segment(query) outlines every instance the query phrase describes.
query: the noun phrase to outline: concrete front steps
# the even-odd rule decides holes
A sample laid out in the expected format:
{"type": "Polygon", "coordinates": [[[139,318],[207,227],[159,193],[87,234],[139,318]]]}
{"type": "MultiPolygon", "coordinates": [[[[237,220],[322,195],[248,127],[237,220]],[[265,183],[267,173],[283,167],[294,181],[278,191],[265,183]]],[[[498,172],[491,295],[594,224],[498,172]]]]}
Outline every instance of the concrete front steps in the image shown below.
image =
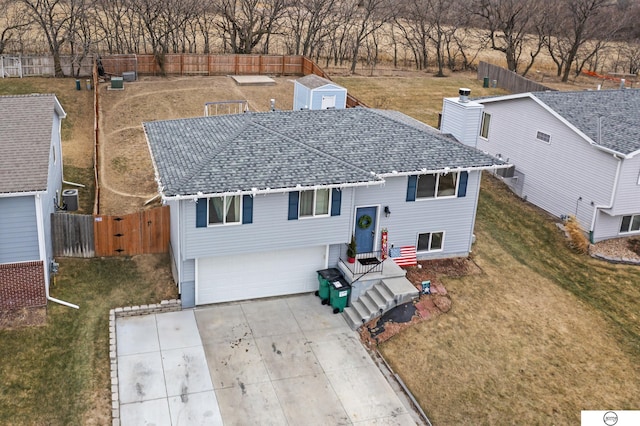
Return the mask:
{"type": "Polygon", "coordinates": [[[345,308],[343,314],[347,322],[354,331],[367,322],[380,316],[391,309],[397,306],[415,299],[419,297],[419,292],[411,282],[403,277],[397,277],[393,278],[384,278],[362,294],[357,300],[351,303],[351,306],[345,308]]]}

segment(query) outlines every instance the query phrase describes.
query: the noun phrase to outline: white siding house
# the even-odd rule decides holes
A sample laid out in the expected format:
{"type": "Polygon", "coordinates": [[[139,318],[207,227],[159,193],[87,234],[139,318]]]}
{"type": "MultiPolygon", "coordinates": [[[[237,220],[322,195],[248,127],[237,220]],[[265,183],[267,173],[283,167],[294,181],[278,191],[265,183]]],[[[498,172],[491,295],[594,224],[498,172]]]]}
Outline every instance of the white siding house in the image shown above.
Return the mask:
{"type": "Polygon", "coordinates": [[[50,279],[50,266],[53,260],[53,252],[51,234],[51,215],[55,210],[61,194],[62,178],[61,121],[66,115],[55,95],[28,95],[24,96],[0,96],[0,308],[12,309],[46,304],[50,279]]]}
{"type": "Polygon", "coordinates": [[[640,90],[622,90],[569,92],[538,92],[478,99],[466,102],[456,98],[444,99],[441,130],[460,138],[463,142],[514,165],[516,171],[503,179],[518,195],[558,217],[575,216],[585,231],[589,231],[591,242],[640,233],[640,142],[640,90]],[[475,129],[474,137],[462,137],[469,134],[470,129],[475,129]]]}

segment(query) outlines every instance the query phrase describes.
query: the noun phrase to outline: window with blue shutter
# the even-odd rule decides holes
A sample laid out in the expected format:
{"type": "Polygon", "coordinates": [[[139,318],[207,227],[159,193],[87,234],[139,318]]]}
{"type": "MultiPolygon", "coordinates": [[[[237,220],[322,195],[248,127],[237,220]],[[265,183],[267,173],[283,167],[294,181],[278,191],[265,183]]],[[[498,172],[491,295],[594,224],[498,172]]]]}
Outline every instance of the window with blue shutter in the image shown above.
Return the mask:
{"type": "Polygon", "coordinates": [[[252,224],[253,208],[253,199],[251,195],[243,195],[242,206],[242,224],[252,224]]]}
{"type": "Polygon", "coordinates": [[[196,227],[199,228],[203,227],[207,227],[207,210],[208,198],[199,198],[196,203],[196,227]]]}
{"type": "Polygon", "coordinates": [[[340,215],[341,207],[341,194],[342,194],[341,190],[335,188],[333,189],[332,190],[332,194],[331,198],[332,202],[331,209],[331,216],[338,216],[340,215]]]}
{"type": "Polygon", "coordinates": [[[458,197],[464,197],[466,196],[468,177],[468,173],[467,171],[463,171],[461,172],[460,173],[458,191],[458,197]]]}
{"type": "Polygon", "coordinates": [[[416,199],[416,189],[418,177],[415,175],[410,175],[412,176],[408,176],[408,180],[407,191],[406,201],[415,201],[416,199]]]}
{"type": "Polygon", "coordinates": [[[289,193],[288,216],[288,220],[297,220],[298,218],[298,211],[299,193],[298,191],[294,191],[289,193]]]}

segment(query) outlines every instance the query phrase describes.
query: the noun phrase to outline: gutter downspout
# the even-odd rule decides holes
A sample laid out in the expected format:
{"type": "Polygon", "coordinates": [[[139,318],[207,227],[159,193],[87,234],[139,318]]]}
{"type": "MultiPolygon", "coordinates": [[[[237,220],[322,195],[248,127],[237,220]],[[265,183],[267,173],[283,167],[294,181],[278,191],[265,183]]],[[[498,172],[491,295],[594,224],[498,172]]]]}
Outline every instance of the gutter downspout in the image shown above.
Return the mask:
{"type": "Polygon", "coordinates": [[[612,192],[610,201],[608,205],[595,205],[594,207],[592,219],[590,228],[589,233],[589,239],[591,244],[594,244],[594,233],[598,211],[602,209],[609,209],[613,207],[618,185],[622,162],[622,158],[618,157],[615,153],[613,156],[618,161],[612,192]]]}
{"type": "Polygon", "coordinates": [[[50,301],[69,307],[77,309],[79,309],[79,306],[74,304],[57,299],[50,296],[49,296],[46,298],[50,301]]]}

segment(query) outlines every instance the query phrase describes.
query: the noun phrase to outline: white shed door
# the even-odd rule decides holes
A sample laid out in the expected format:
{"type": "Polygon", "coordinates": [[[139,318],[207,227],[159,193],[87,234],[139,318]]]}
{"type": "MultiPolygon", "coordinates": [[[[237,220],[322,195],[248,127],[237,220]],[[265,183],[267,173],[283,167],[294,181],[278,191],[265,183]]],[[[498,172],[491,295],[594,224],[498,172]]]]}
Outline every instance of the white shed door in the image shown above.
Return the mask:
{"type": "Polygon", "coordinates": [[[204,258],[197,259],[196,266],[196,304],[199,305],[308,292],[317,290],[318,284],[316,271],[326,268],[326,246],[290,250],[276,250],[258,253],[204,258]]]}
{"type": "Polygon", "coordinates": [[[322,96],[321,105],[321,109],[326,109],[335,108],[336,104],[336,98],[335,94],[330,96],[322,96]]]}

